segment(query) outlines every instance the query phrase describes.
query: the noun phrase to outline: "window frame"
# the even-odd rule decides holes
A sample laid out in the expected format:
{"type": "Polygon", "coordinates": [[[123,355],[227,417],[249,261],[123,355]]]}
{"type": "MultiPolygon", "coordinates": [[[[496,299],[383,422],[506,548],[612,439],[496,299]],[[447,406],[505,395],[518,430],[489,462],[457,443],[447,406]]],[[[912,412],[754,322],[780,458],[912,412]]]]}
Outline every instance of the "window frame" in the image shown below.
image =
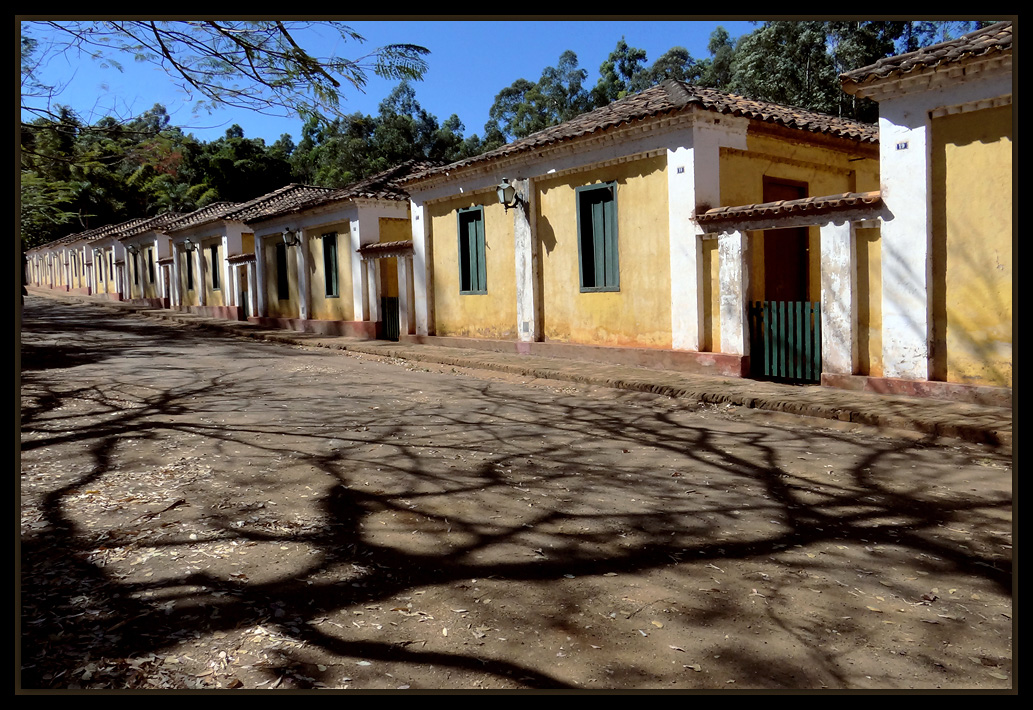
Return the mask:
{"type": "Polygon", "coordinates": [[[335,231],[321,235],[322,240],[325,298],[340,298],[338,235],[335,231]]]}
{"type": "Polygon", "coordinates": [[[487,295],[486,244],[484,210],[483,204],[457,210],[457,226],[459,289],[460,295],[487,295]],[[480,226],[474,236],[474,244],[470,243],[469,225],[476,224],[480,226]]]}
{"type": "Polygon", "coordinates": [[[581,292],[620,292],[619,241],[616,181],[581,186],[575,189],[576,200],[577,236],[579,267],[579,284],[581,292]],[[603,219],[603,234],[597,234],[597,218],[603,219]],[[586,256],[592,255],[591,268],[587,269],[586,256]],[[610,199],[598,200],[605,192],[610,199]],[[593,209],[598,203],[600,210],[593,209]]]}
{"type": "Polygon", "coordinates": [[[289,267],[287,249],[287,245],[281,241],[277,241],[274,246],[277,271],[277,294],[278,300],[290,300],[289,273],[289,267]]]}
{"type": "Polygon", "coordinates": [[[209,257],[211,265],[210,269],[211,275],[212,290],[217,291],[221,290],[221,275],[219,265],[218,254],[219,244],[213,244],[208,246],[209,252],[209,257]]]}

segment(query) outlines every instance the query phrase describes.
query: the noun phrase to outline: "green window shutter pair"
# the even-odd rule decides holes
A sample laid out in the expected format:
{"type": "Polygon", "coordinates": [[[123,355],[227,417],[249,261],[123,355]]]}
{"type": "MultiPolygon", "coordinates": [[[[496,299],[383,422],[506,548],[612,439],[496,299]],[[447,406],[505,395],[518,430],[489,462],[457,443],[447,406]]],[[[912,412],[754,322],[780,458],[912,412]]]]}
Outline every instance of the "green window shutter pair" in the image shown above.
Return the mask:
{"type": "Polygon", "coordinates": [[[289,300],[290,295],[289,286],[289,279],[287,257],[287,246],[281,241],[277,241],[276,246],[277,289],[278,299],[283,300],[289,300]]]}
{"type": "Polygon", "coordinates": [[[458,211],[458,223],[460,290],[464,294],[487,294],[484,219],[482,205],[458,211]]]}
{"type": "Polygon", "coordinates": [[[214,245],[210,247],[211,274],[212,286],[213,290],[218,290],[221,288],[220,279],[220,271],[218,259],[218,245],[214,245]]]}
{"type": "Polygon", "coordinates": [[[617,226],[616,182],[576,188],[580,279],[581,291],[618,291],[620,287],[619,270],[619,256],[617,226]]]}
{"type": "Polygon", "coordinates": [[[338,270],[338,254],[337,233],[330,233],[322,236],[324,269],[325,289],[325,295],[328,297],[335,297],[339,296],[338,270]]]}

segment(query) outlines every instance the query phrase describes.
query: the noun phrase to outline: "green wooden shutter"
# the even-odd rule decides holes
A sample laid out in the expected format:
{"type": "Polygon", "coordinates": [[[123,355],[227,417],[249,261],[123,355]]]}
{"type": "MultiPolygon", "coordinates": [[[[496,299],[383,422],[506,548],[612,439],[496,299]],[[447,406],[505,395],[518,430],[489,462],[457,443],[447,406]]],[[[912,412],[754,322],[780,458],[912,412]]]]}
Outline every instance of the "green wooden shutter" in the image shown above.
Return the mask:
{"type": "Polygon", "coordinates": [[[276,249],[277,278],[278,292],[278,298],[281,300],[288,300],[290,295],[289,286],[289,278],[287,264],[287,256],[286,245],[282,242],[276,242],[276,249]]]}
{"type": "Polygon", "coordinates": [[[486,292],[486,266],[485,239],[483,213],[478,210],[478,217],[473,224],[474,232],[474,243],[476,258],[476,277],[475,290],[479,292],[486,292]]]}
{"type": "Polygon", "coordinates": [[[580,287],[584,291],[619,290],[619,269],[616,203],[616,184],[610,183],[605,185],[578,188],[578,236],[580,267],[580,287]]]}
{"type": "Polygon", "coordinates": [[[218,259],[218,246],[213,244],[210,248],[211,273],[212,289],[215,290],[220,290],[220,271],[218,259]]]}
{"type": "Polygon", "coordinates": [[[483,294],[487,292],[485,235],[483,213],[483,207],[479,206],[458,211],[458,232],[460,292],[470,294],[483,294]]]}
{"type": "Polygon", "coordinates": [[[331,234],[323,235],[324,277],[325,281],[325,295],[329,297],[334,297],[339,296],[338,271],[337,233],[331,234]]]}

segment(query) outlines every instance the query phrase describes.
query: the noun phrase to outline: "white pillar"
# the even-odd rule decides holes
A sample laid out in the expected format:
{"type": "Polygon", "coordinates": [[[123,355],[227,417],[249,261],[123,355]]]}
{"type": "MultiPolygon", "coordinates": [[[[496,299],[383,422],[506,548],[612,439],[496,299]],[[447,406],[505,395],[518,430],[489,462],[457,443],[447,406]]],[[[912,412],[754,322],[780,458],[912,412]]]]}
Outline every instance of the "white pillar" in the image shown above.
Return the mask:
{"type": "Polygon", "coordinates": [[[749,330],[747,326],[747,312],[749,288],[749,260],[748,237],[745,232],[738,231],[728,234],[721,234],[718,239],[720,318],[720,352],[742,356],[749,355],[749,330]]]}
{"type": "Polygon", "coordinates": [[[351,241],[351,248],[349,252],[351,259],[351,303],[352,311],[358,320],[371,320],[367,291],[369,290],[367,268],[363,261],[362,254],[358,254],[358,248],[363,246],[363,236],[361,232],[361,226],[357,217],[352,219],[348,231],[348,236],[351,241]]]}
{"type": "Polygon", "coordinates": [[[366,321],[374,322],[380,320],[379,305],[379,259],[371,258],[365,261],[364,266],[365,277],[364,282],[367,289],[367,302],[368,304],[366,321]]]}
{"type": "Polygon", "coordinates": [[[530,179],[514,181],[520,200],[514,210],[514,241],[516,265],[516,302],[518,338],[521,342],[532,342],[542,339],[542,324],[540,314],[541,303],[540,266],[536,234],[536,225],[532,217],[535,213],[534,196],[530,179]]]}
{"type": "Polygon", "coordinates": [[[822,372],[836,374],[854,374],[857,370],[858,357],[855,231],[853,223],[846,221],[839,224],[829,222],[820,226],[820,252],[822,372]]]}
{"type": "Polygon", "coordinates": [[[411,217],[411,231],[413,246],[413,304],[415,315],[415,332],[421,335],[429,335],[432,329],[431,316],[433,308],[433,297],[430,279],[431,264],[428,257],[429,225],[428,217],[423,204],[410,201],[411,217]]]}
{"type": "Polygon", "coordinates": [[[207,294],[208,288],[205,280],[207,271],[205,260],[204,248],[199,242],[195,248],[197,253],[196,268],[197,280],[195,281],[196,287],[195,289],[198,293],[198,304],[201,306],[207,306],[207,294]]]}
{"type": "Polygon", "coordinates": [[[414,332],[415,320],[412,304],[412,258],[408,256],[398,255],[396,259],[399,294],[398,304],[399,314],[399,326],[401,334],[410,334],[414,332]]]}
{"type": "Polygon", "coordinates": [[[258,295],[261,294],[261,284],[256,273],[258,261],[249,261],[247,266],[248,288],[247,296],[248,302],[248,316],[258,315],[258,295]]]}
{"type": "Polygon", "coordinates": [[[296,258],[298,277],[299,305],[299,317],[303,320],[307,320],[309,316],[310,297],[308,285],[308,270],[307,266],[309,253],[309,238],[307,234],[302,231],[299,244],[294,247],[297,251],[296,258]]]}
{"type": "Polygon", "coordinates": [[[233,277],[235,270],[229,262],[229,237],[224,235],[221,240],[221,252],[223,257],[219,266],[221,274],[221,283],[225,284],[223,300],[225,306],[233,306],[237,305],[237,290],[236,285],[233,281],[233,277]],[[229,293],[224,293],[229,289],[229,293]]]}
{"type": "Polygon", "coordinates": [[[136,261],[134,255],[127,250],[123,250],[124,260],[125,267],[122,274],[122,278],[116,282],[120,291],[125,294],[127,298],[131,299],[135,297],[133,290],[132,278],[133,268],[137,265],[134,263],[130,264],[130,260],[136,261]]]}
{"type": "Polygon", "coordinates": [[[702,309],[700,305],[700,287],[702,280],[701,242],[697,233],[698,229],[693,219],[696,201],[696,190],[695,151],[690,147],[680,147],[667,152],[669,245],[670,257],[671,310],[672,348],[698,351],[701,345],[702,323],[702,309]]]}
{"type": "Polygon", "coordinates": [[[253,288],[256,295],[256,301],[254,305],[254,310],[250,311],[251,314],[258,317],[265,317],[269,314],[267,312],[266,295],[267,291],[265,282],[264,239],[256,234],[254,239],[255,249],[255,254],[253,288]]]}
{"type": "Polygon", "coordinates": [[[883,373],[890,378],[927,379],[930,371],[930,334],[929,263],[931,236],[930,193],[930,128],[928,114],[905,103],[891,107],[880,119],[880,172],[882,176],[881,192],[887,216],[881,228],[883,373]]]}

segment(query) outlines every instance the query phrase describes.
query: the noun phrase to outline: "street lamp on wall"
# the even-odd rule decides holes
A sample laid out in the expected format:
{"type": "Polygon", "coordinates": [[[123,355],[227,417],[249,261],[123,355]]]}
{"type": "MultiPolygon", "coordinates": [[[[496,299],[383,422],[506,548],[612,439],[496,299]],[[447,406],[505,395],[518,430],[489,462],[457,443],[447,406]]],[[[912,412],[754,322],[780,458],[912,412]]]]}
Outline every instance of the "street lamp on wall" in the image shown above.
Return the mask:
{"type": "Polygon", "coordinates": [[[282,233],[282,238],[284,243],[287,247],[299,245],[298,233],[287,228],[285,228],[282,233]]]}
{"type": "Polygon", "coordinates": [[[131,254],[135,256],[139,253],[139,250],[137,246],[131,244],[126,246],[126,250],[131,254]]]}
{"type": "Polygon", "coordinates": [[[189,239],[184,240],[183,245],[185,252],[191,252],[195,250],[195,246],[191,239],[187,238],[189,239]]]}
{"type": "Polygon", "coordinates": [[[515,186],[508,182],[508,178],[503,178],[503,181],[497,186],[496,190],[499,201],[505,208],[506,211],[512,207],[514,207],[521,203],[521,199],[518,194],[515,186]]]}

